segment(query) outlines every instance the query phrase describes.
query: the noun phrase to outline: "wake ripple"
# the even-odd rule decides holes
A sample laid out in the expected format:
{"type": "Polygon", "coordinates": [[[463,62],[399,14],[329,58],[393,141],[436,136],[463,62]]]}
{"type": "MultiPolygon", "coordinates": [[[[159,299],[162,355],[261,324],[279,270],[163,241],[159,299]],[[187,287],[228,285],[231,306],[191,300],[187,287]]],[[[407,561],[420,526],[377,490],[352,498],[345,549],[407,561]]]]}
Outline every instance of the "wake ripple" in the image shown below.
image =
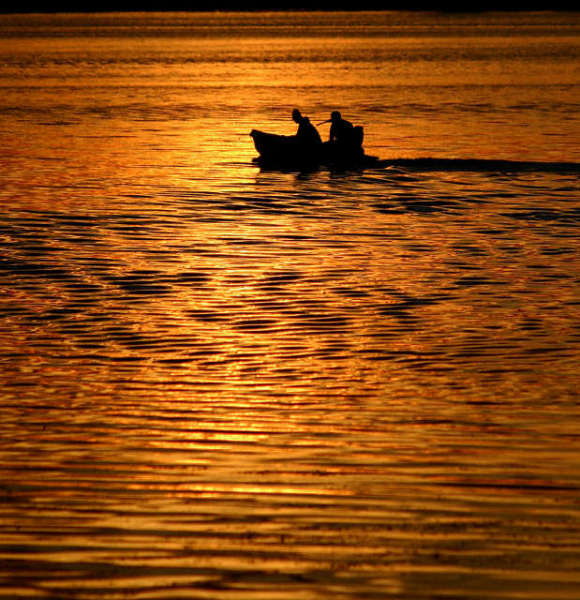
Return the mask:
{"type": "Polygon", "coordinates": [[[420,171],[462,171],[485,172],[507,172],[511,173],[522,172],[553,173],[557,174],[564,173],[575,173],[580,174],[580,164],[571,162],[548,162],[483,159],[433,158],[399,158],[381,160],[381,166],[388,167],[398,167],[420,171]]]}

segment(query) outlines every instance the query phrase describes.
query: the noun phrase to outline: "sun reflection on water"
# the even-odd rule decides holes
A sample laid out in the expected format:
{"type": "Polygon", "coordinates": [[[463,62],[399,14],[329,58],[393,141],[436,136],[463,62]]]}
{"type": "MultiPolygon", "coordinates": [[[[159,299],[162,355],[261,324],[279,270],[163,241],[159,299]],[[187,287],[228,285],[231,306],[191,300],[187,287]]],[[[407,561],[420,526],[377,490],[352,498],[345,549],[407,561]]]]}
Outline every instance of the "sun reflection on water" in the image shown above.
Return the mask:
{"type": "Polygon", "coordinates": [[[577,81],[577,19],[570,14],[433,15],[360,12],[317,15],[110,15],[0,16],[7,37],[0,41],[0,121],[6,133],[1,177],[0,262],[0,468],[1,596],[98,598],[143,597],[273,598],[470,596],[491,597],[577,598],[577,423],[576,172],[550,170],[548,161],[579,162],[574,92],[577,81]],[[253,165],[252,127],[291,135],[294,105],[317,122],[337,108],[365,128],[366,150],[386,158],[433,158],[439,170],[394,166],[357,172],[266,172],[253,165]],[[501,172],[485,167],[487,159],[531,160],[536,168],[501,172]],[[452,159],[479,159],[474,169],[462,169],[452,159]],[[55,21],[69,27],[55,36],[55,21]]]}

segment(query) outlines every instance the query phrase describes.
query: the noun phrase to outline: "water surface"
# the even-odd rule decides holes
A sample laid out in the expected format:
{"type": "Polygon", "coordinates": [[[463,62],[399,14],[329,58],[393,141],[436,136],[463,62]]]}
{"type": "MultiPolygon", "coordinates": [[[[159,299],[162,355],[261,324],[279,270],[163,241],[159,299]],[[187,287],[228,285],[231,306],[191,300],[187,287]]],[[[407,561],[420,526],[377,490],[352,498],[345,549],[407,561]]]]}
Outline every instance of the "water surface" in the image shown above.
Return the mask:
{"type": "Polygon", "coordinates": [[[580,18],[574,13],[481,14],[458,16],[417,13],[219,14],[0,16],[1,244],[0,265],[0,475],[0,598],[100,599],[135,598],[500,598],[575,599],[580,592],[578,376],[579,331],[580,18]],[[252,163],[251,128],[292,134],[291,110],[295,105],[319,122],[336,109],[365,128],[367,152],[392,160],[390,166],[358,172],[263,172],[252,163]]]}

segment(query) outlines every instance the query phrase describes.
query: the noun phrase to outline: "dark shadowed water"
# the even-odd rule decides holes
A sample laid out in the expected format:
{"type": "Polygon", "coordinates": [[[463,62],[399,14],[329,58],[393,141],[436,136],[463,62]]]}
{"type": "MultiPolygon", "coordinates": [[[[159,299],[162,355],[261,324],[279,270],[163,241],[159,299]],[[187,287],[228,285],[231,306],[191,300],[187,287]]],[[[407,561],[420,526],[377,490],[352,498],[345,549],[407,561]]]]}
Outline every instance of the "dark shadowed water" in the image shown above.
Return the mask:
{"type": "Polygon", "coordinates": [[[577,599],[580,595],[580,432],[578,421],[580,334],[580,14],[542,13],[451,15],[397,13],[232,15],[0,16],[0,599],[180,599],[577,599]],[[264,172],[254,165],[250,129],[292,134],[294,105],[318,123],[336,109],[365,128],[367,152],[392,160],[386,166],[364,171],[264,172]]]}

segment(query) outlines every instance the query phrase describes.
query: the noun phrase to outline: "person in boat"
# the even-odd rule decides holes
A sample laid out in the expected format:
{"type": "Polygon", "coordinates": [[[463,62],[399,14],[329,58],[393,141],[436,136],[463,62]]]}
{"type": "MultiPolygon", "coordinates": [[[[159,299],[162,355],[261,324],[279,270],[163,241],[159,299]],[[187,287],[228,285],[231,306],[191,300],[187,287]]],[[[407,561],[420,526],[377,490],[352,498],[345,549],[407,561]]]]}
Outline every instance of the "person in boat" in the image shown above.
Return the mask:
{"type": "Polygon", "coordinates": [[[299,144],[312,149],[315,149],[322,145],[322,141],[319,133],[315,127],[310,121],[308,117],[303,116],[299,110],[295,108],[292,112],[292,118],[298,125],[298,129],[295,137],[299,144]]]}
{"type": "Polygon", "coordinates": [[[340,111],[333,111],[329,120],[324,122],[330,122],[331,124],[328,144],[338,156],[355,158],[365,153],[362,148],[363,135],[363,131],[362,127],[355,127],[350,122],[342,118],[340,111]]]}
{"type": "Polygon", "coordinates": [[[352,142],[354,129],[352,123],[342,118],[340,111],[332,111],[330,120],[331,124],[329,138],[329,142],[347,146],[352,142]]]}

